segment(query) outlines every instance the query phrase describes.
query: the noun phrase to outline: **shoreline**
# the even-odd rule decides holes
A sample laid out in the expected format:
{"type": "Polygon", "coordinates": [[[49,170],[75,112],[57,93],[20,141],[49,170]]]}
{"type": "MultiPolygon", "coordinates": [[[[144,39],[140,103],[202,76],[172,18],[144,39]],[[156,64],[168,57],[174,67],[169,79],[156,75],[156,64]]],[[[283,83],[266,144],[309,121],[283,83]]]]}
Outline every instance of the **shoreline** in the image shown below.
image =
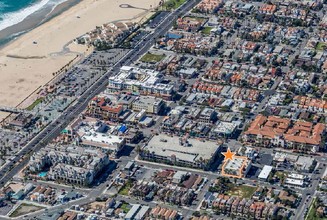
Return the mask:
{"type": "Polygon", "coordinates": [[[4,29],[0,31],[0,50],[4,48],[11,43],[23,35],[48,22],[57,16],[59,16],[63,13],[68,10],[72,7],[83,1],[84,0],[68,0],[66,1],[61,3],[57,5],[53,8],[46,7],[32,14],[27,17],[22,21],[16,24],[4,29]]]}
{"type": "Polygon", "coordinates": [[[3,89],[0,90],[0,105],[13,107],[16,106],[37,88],[44,85],[53,77],[52,73],[57,71],[75,57],[78,53],[86,55],[89,53],[86,46],[76,45],[73,40],[100,25],[110,22],[120,20],[127,20],[132,19],[137,22],[142,19],[134,17],[139,16],[144,17],[150,14],[150,5],[158,5],[159,0],[153,0],[155,4],[145,0],[72,0],[58,5],[53,10],[47,20],[40,25],[15,39],[0,49],[0,85],[3,89]],[[123,8],[119,6],[122,4],[129,4],[139,8],[123,8]],[[62,50],[65,46],[70,49],[67,51],[62,50]],[[79,3],[70,6],[70,4],[78,2],[79,3]],[[68,10],[62,10],[68,7],[68,10]],[[147,8],[148,10],[140,9],[147,8]]]}

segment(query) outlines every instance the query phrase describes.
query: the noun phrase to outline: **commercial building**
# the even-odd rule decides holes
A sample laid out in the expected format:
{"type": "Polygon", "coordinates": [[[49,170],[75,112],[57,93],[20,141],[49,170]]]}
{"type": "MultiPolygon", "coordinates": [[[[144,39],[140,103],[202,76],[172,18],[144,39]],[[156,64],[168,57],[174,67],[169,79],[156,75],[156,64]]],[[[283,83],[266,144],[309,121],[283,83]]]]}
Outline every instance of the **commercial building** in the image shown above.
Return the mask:
{"type": "Polygon", "coordinates": [[[284,184],[285,185],[297,187],[304,187],[305,185],[305,181],[306,177],[305,175],[292,173],[293,174],[288,174],[288,177],[285,179],[284,184]]]}
{"type": "Polygon", "coordinates": [[[184,78],[193,78],[197,73],[197,69],[193,68],[189,68],[185,69],[181,69],[179,72],[179,76],[180,75],[184,78]]]}
{"type": "Polygon", "coordinates": [[[142,150],[141,148],[140,157],[141,159],[148,160],[161,163],[171,164],[172,165],[189,167],[203,169],[208,169],[212,163],[215,159],[217,155],[221,150],[221,146],[215,142],[208,141],[204,142],[196,139],[190,139],[182,138],[174,136],[172,137],[164,134],[160,134],[152,137],[148,144],[142,150]]]}
{"type": "Polygon", "coordinates": [[[297,162],[296,161],[295,166],[298,171],[305,172],[312,172],[314,169],[317,163],[317,162],[314,158],[303,156],[299,156],[297,162]]]}
{"type": "Polygon", "coordinates": [[[113,133],[117,126],[111,126],[101,121],[92,118],[88,118],[84,119],[78,118],[68,127],[72,131],[71,133],[76,135],[79,141],[82,145],[91,147],[102,148],[111,152],[117,153],[122,150],[126,143],[125,137],[113,134],[113,133]]]}
{"type": "Polygon", "coordinates": [[[273,168],[274,167],[265,165],[261,171],[258,177],[259,179],[264,180],[266,181],[268,178],[273,168]]]}
{"type": "Polygon", "coordinates": [[[134,204],[130,210],[128,212],[125,217],[125,220],[142,220],[146,218],[149,213],[150,207],[148,206],[143,206],[138,204],[134,204]]]}
{"type": "Polygon", "coordinates": [[[273,161],[275,161],[277,163],[284,163],[286,161],[293,163],[294,163],[298,160],[298,156],[296,155],[291,154],[283,152],[276,152],[274,155],[273,161]]]}
{"type": "Polygon", "coordinates": [[[132,110],[135,111],[139,111],[137,112],[144,110],[146,111],[146,113],[154,114],[158,114],[164,107],[164,101],[160,98],[153,97],[149,96],[140,96],[133,102],[132,106],[132,110]]]}
{"type": "Polygon", "coordinates": [[[10,125],[22,128],[26,128],[27,127],[31,124],[33,117],[33,115],[28,113],[19,113],[18,115],[13,118],[14,119],[9,122],[10,125]]]}
{"type": "Polygon", "coordinates": [[[241,156],[233,156],[233,159],[231,159],[225,160],[223,165],[222,168],[221,174],[224,176],[238,178],[242,178],[246,176],[251,167],[251,162],[247,157],[241,156]]]}

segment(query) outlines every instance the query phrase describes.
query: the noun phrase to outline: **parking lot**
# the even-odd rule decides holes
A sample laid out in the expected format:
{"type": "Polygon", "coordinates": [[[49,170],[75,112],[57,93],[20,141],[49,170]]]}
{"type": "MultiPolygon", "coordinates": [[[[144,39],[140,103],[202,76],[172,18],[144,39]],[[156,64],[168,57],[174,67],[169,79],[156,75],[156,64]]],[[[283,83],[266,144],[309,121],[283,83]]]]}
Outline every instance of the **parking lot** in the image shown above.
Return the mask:
{"type": "Polygon", "coordinates": [[[105,51],[95,51],[86,59],[81,63],[81,66],[93,66],[94,68],[105,67],[110,67],[123,57],[127,52],[129,50],[124,49],[116,48],[114,49],[107,50],[105,51]]]}
{"type": "Polygon", "coordinates": [[[28,135],[27,133],[19,132],[15,132],[3,129],[0,129],[0,154],[3,155],[4,155],[4,159],[8,159],[15,155],[18,151],[20,151],[22,147],[26,144],[28,139],[28,135]]]}

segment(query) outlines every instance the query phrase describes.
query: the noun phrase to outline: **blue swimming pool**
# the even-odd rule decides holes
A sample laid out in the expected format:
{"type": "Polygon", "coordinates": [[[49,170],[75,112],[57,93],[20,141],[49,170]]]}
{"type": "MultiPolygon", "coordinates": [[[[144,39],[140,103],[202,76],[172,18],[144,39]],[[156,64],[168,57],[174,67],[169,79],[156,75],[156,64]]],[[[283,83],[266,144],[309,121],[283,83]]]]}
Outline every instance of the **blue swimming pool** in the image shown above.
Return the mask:
{"type": "Polygon", "coordinates": [[[40,177],[45,177],[47,174],[47,172],[42,172],[37,175],[40,177]]]}

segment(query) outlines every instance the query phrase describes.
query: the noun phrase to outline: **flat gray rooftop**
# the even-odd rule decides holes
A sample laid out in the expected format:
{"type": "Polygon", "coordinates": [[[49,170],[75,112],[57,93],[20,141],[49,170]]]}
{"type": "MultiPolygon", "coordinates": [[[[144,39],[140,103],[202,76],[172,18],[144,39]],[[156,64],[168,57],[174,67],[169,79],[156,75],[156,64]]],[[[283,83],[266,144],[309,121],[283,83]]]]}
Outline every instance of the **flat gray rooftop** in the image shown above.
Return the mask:
{"type": "Polygon", "coordinates": [[[149,142],[147,148],[150,152],[155,152],[156,156],[157,155],[168,157],[175,155],[177,159],[193,162],[197,160],[202,157],[202,159],[207,160],[211,159],[219,147],[219,144],[215,142],[207,141],[204,142],[196,139],[187,139],[182,141],[183,145],[181,144],[180,137],[175,137],[177,136],[172,137],[164,134],[153,136],[153,137],[149,142]]]}

